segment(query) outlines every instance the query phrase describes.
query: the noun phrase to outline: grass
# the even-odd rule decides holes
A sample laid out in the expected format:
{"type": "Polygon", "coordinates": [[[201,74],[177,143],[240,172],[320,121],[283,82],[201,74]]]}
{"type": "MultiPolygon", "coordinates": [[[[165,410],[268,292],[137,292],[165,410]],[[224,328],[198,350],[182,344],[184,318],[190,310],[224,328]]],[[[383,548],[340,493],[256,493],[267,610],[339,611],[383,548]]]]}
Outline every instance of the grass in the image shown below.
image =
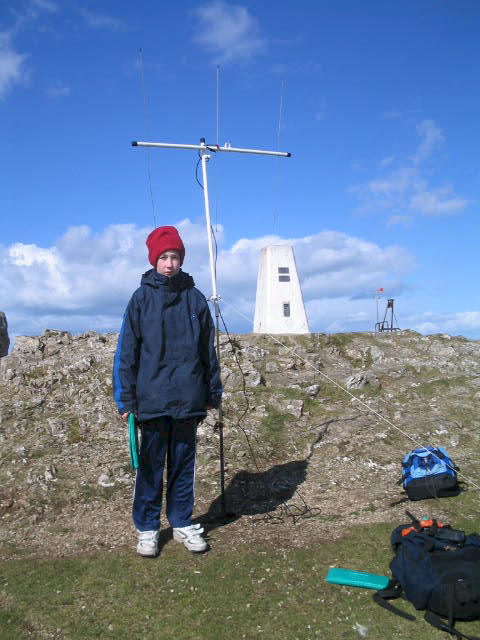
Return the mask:
{"type": "Polygon", "coordinates": [[[370,348],[369,346],[364,355],[364,358],[363,365],[365,369],[369,369],[372,366],[373,362],[373,357],[371,351],[371,346],[370,348]]]}
{"type": "Polygon", "coordinates": [[[329,335],[326,339],[326,345],[334,345],[341,349],[348,345],[350,345],[353,341],[353,335],[346,333],[335,334],[329,335]]]}
{"type": "Polygon", "coordinates": [[[69,418],[68,423],[69,430],[68,431],[68,440],[69,444],[72,444],[84,441],[86,439],[81,432],[80,422],[77,416],[73,416],[69,418]]]}
{"type": "Polygon", "coordinates": [[[465,376],[460,376],[453,378],[441,378],[421,383],[415,390],[424,397],[428,398],[442,394],[442,395],[458,386],[463,386],[468,382],[469,378],[465,376]]]}
{"type": "Polygon", "coordinates": [[[303,388],[280,387],[276,387],[272,386],[267,388],[263,388],[257,387],[254,391],[258,396],[265,395],[266,397],[270,397],[275,394],[279,394],[284,397],[290,399],[304,399],[309,396],[305,392],[303,388]]]}
{"type": "Polygon", "coordinates": [[[267,443],[274,448],[279,448],[285,443],[286,433],[285,422],[292,417],[288,414],[282,413],[272,406],[267,404],[265,408],[268,414],[262,418],[259,429],[261,441],[267,443]]]}
{"type": "Polygon", "coordinates": [[[31,381],[37,380],[46,376],[47,372],[46,368],[42,366],[30,369],[29,369],[24,372],[24,379],[27,384],[31,381]]]}
{"type": "Polygon", "coordinates": [[[417,368],[410,364],[402,365],[406,375],[412,376],[419,380],[429,380],[433,378],[438,378],[442,375],[440,370],[433,368],[429,367],[425,367],[417,368]]]}
{"type": "MultiPolygon", "coordinates": [[[[79,640],[92,638],[143,639],[198,637],[229,640],[262,638],[289,639],[343,639],[360,638],[356,625],[366,626],[366,637],[390,640],[423,637],[441,640],[446,636],[425,624],[422,612],[415,612],[412,605],[402,600],[397,606],[416,616],[416,622],[407,622],[377,606],[372,599],[370,590],[326,584],[325,579],[329,566],[338,566],[387,575],[392,554],[388,544],[392,525],[383,524],[370,527],[358,527],[340,541],[316,545],[312,548],[284,550],[242,547],[228,552],[211,539],[213,551],[204,556],[191,556],[179,545],[168,542],[157,560],[138,559],[132,550],[81,555],[69,558],[8,560],[3,563],[0,572],[0,637],[14,640],[27,637],[42,638],[48,637],[79,640]]],[[[464,632],[479,635],[480,622],[456,624],[464,632]]]]}

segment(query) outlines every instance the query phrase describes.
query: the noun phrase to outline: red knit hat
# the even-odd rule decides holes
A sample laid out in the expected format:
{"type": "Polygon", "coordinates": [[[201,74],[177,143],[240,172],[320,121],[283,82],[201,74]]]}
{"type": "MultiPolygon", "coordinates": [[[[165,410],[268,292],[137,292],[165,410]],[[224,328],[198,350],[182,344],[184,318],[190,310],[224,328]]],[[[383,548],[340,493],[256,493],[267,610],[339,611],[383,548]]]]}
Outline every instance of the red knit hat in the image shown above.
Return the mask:
{"type": "Polygon", "coordinates": [[[180,256],[180,265],[182,265],[185,257],[185,248],[178,232],[176,228],[172,226],[162,226],[155,229],[148,235],[146,242],[149,252],[149,261],[155,269],[159,255],[168,250],[175,250],[179,252],[180,256]]]}

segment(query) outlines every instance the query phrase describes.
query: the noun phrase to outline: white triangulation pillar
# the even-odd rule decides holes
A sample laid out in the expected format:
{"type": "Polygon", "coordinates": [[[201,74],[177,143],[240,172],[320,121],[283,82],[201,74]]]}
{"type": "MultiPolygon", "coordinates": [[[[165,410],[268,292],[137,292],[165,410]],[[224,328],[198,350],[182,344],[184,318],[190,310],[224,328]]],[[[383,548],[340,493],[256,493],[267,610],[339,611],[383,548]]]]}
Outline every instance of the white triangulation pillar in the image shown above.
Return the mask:
{"type": "Polygon", "coordinates": [[[257,286],[254,325],[254,333],[293,334],[302,334],[309,333],[309,329],[299,280],[292,246],[282,245],[271,245],[261,249],[260,253],[257,286]]]}

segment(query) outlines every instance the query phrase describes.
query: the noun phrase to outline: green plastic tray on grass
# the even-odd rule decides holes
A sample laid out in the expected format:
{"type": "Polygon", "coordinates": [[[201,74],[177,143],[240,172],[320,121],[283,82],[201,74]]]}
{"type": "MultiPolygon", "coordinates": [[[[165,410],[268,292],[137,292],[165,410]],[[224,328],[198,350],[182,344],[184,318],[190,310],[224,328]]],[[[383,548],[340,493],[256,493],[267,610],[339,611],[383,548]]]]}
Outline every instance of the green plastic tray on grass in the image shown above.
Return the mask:
{"type": "Polygon", "coordinates": [[[385,576],[363,572],[340,568],[330,568],[327,575],[326,581],[329,583],[374,589],[378,590],[383,589],[388,585],[389,577],[385,576]]]}

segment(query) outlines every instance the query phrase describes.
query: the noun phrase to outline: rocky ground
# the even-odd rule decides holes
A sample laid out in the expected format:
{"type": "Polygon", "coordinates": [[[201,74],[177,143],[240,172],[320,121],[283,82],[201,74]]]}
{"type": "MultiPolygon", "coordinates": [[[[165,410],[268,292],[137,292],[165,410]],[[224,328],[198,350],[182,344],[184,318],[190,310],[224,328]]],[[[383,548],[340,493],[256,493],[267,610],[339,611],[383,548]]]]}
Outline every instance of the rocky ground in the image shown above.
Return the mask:
{"type": "MultiPolygon", "coordinates": [[[[195,516],[206,522],[212,546],[219,540],[225,545],[267,543],[296,547],[342,536],[346,526],[377,521],[405,521],[404,494],[396,482],[400,476],[402,456],[418,444],[442,444],[461,468],[466,490],[478,491],[467,479],[480,486],[479,457],[480,343],[446,335],[424,336],[404,330],[391,335],[366,333],[277,337],[243,335],[221,336],[224,394],[225,479],[228,522],[220,520],[219,414],[213,411],[199,427],[195,516]]],[[[47,330],[39,337],[16,337],[13,352],[0,360],[0,549],[3,557],[29,554],[67,555],[91,549],[111,549],[135,543],[130,515],[134,476],[129,466],[127,430],[112,400],[112,363],[118,335],[89,332],[74,337],[66,332],[47,330]]],[[[443,502],[437,501],[434,515],[442,518],[443,502]]]]}

